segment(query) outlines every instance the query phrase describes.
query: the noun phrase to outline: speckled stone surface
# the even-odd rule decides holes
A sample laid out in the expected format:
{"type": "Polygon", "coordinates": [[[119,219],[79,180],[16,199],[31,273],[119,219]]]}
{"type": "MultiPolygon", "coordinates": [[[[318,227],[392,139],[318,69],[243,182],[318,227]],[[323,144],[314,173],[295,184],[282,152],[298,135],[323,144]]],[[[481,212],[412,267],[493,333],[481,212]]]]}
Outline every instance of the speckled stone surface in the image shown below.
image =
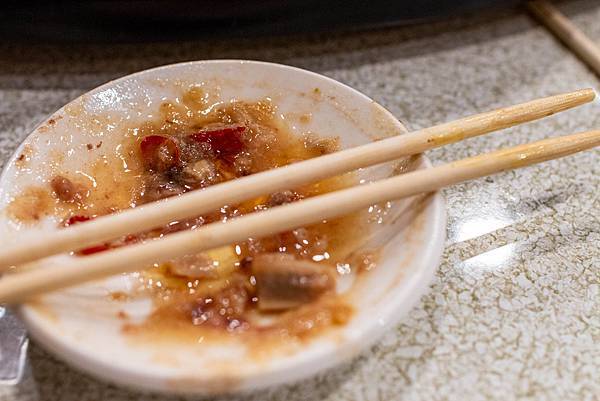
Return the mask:
{"type": "MultiPolygon", "coordinates": [[[[350,364],[310,380],[230,400],[358,400],[600,400],[600,149],[538,166],[483,179],[445,190],[449,216],[447,250],[429,291],[396,329],[390,331],[377,345],[350,364]]],[[[525,14],[514,11],[491,16],[456,20],[424,26],[344,35],[148,45],[29,46],[0,44],[0,164],[4,163],[20,141],[43,117],[83,92],[110,79],[153,66],[188,60],[215,58],[249,58],[285,63],[316,71],[349,84],[380,102],[413,129],[500,106],[583,87],[598,87],[598,78],[525,14]]],[[[25,377],[20,386],[0,387],[0,401],[27,401],[158,400],[166,397],[140,394],[99,382],[66,366],[33,344],[25,377]]],[[[600,106],[596,103],[537,122],[427,153],[435,164],[547,136],[600,127],[600,106]]],[[[600,42],[600,3],[583,0],[560,5],[591,36],[600,42]]]]}

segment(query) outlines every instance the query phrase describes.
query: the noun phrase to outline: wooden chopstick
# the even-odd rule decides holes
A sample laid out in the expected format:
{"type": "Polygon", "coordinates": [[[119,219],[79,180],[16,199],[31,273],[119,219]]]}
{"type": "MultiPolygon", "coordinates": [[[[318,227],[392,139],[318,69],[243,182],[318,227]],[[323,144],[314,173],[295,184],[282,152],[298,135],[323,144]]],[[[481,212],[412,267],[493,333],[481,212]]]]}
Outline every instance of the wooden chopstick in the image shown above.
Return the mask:
{"type": "Polygon", "coordinates": [[[464,181],[561,157],[600,145],[600,129],[582,133],[539,141],[469,158],[432,168],[420,170],[381,180],[370,184],[358,186],[310,198],[290,204],[232,219],[226,223],[213,223],[195,230],[175,233],[162,239],[122,248],[92,256],[83,257],[57,266],[31,270],[0,278],[0,303],[14,304],[23,302],[38,295],[84,282],[119,273],[139,270],[146,264],[162,262],[182,254],[193,253],[245,240],[249,237],[261,237],[300,226],[340,216],[376,203],[429,192],[464,181]]]}
{"type": "Polygon", "coordinates": [[[543,24],[596,73],[600,76],[600,47],[580,30],[577,26],[548,1],[544,0],[536,0],[528,3],[528,7],[534,16],[543,24]]]}
{"type": "Polygon", "coordinates": [[[177,197],[121,212],[117,214],[100,217],[92,221],[57,231],[50,236],[29,239],[25,242],[0,250],[0,270],[55,254],[84,248],[101,242],[132,233],[132,226],[138,232],[161,226],[170,222],[195,216],[216,209],[227,203],[236,203],[279,190],[292,188],[299,185],[363,167],[385,162],[465,139],[545,117],[592,101],[596,97],[593,89],[583,89],[577,91],[544,98],[463,118],[458,120],[341,151],[325,156],[296,163],[280,168],[215,185],[200,191],[193,191],[177,197]]]}

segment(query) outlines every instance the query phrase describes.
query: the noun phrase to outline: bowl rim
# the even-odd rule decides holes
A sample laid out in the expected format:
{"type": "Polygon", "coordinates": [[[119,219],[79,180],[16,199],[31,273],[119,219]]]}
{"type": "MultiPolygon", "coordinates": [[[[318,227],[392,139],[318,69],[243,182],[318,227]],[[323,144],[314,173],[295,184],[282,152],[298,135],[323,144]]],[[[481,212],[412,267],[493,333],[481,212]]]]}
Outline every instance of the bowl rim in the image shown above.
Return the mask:
{"type": "MultiPolygon", "coordinates": [[[[72,366],[109,382],[138,390],[158,392],[168,394],[202,395],[244,392],[297,381],[314,375],[354,358],[376,342],[390,326],[397,324],[400,320],[417,302],[426,291],[441,260],[445,242],[446,228],[446,218],[445,203],[440,191],[432,193],[428,207],[430,216],[425,224],[432,235],[424,242],[423,254],[416,263],[414,273],[403,279],[404,293],[382,311],[378,311],[378,317],[373,319],[370,324],[363,325],[359,336],[352,341],[342,341],[330,352],[320,353],[308,360],[298,362],[277,371],[265,370],[241,377],[227,377],[227,380],[233,380],[241,384],[227,392],[227,386],[212,391],[213,383],[209,383],[206,377],[190,378],[197,381],[190,387],[179,389],[166,385],[165,381],[169,379],[145,370],[133,370],[114,365],[109,365],[63,340],[60,335],[50,335],[52,329],[43,319],[39,319],[35,310],[25,304],[17,308],[17,312],[27,327],[29,335],[45,348],[72,366]]],[[[168,69],[209,64],[247,64],[260,65],[290,71],[297,74],[307,74],[318,80],[323,80],[340,87],[353,96],[357,96],[366,101],[374,102],[371,98],[351,87],[326,76],[300,68],[286,65],[261,61],[226,59],[214,59],[183,62],[156,67],[130,74],[107,82],[77,97],[46,117],[24,139],[4,165],[0,177],[0,190],[8,172],[9,166],[13,165],[28,138],[52,116],[63,111],[66,106],[124,81],[133,79],[168,69]]],[[[406,133],[404,125],[386,109],[381,107],[386,116],[406,133]]],[[[425,156],[421,155],[422,168],[430,168],[431,164],[425,156]]]]}

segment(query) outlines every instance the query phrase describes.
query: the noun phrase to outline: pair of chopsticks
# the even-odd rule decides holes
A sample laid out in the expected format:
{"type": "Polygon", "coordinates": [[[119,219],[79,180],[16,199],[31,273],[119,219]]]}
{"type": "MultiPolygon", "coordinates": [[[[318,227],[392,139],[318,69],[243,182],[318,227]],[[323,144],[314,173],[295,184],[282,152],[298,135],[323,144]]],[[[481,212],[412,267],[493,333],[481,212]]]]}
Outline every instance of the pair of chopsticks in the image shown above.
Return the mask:
{"type": "MultiPolygon", "coordinates": [[[[195,230],[175,233],[160,239],[79,258],[53,266],[27,270],[0,278],[0,303],[20,303],[41,294],[114,274],[139,270],[140,266],[168,260],[179,255],[206,250],[254,237],[260,237],[347,214],[376,203],[429,192],[464,181],[561,157],[597,146],[600,142],[600,131],[591,131],[535,142],[469,158],[432,168],[420,170],[366,184],[337,191],[233,219],[225,223],[214,223],[195,230]]],[[[389,161],[462,140],[545,117],[592,101],[596,97],[592,88],[540,99],[476,115],[286,166],[213,186],[201,191],[193,191],[176,198],[171,198],[60,230],[50,236],[29,239],[24,243],[0,251],[0,268],[19,265],[52,255],[78,249],[128,234],[154,228],[172,221],[199,215],[228,203],[234,203],[356,169],[389,161]]]]}
{"type": "Polygon", "coordinates": [[[600,47],[592,40],[587,36],[571,21],[563,14],[548,0],[535,0],[527,3],[529,9],[534,16],[548,29],[555,35],[572,51],[593,70],[596,74],[600,76],[600,47]]]}

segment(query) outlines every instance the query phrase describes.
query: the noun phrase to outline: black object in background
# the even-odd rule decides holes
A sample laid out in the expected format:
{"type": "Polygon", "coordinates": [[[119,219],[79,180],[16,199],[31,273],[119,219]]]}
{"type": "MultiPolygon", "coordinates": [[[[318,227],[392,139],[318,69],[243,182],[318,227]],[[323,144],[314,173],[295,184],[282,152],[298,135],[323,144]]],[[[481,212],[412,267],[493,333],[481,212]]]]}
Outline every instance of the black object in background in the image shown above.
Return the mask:
{"type": "Polygon", "coordinates": [[[162,40],[261,35],[273,35],[340,30],[352,30],[421,22],[464,13],[511,6],[517,4],[518,0],[331,0],[193,0],[178,1],[156,0],[86,0],[77,2],[8,1],[0,11],[0,33],[3,40],[19,41],[78,42],[96,41],[103,42],[149,40],[162,40]]]}

